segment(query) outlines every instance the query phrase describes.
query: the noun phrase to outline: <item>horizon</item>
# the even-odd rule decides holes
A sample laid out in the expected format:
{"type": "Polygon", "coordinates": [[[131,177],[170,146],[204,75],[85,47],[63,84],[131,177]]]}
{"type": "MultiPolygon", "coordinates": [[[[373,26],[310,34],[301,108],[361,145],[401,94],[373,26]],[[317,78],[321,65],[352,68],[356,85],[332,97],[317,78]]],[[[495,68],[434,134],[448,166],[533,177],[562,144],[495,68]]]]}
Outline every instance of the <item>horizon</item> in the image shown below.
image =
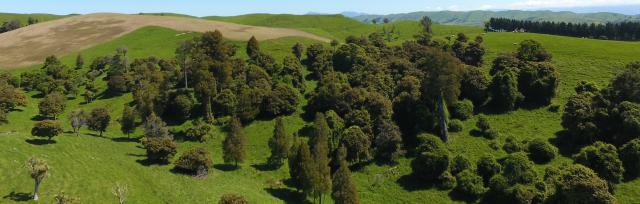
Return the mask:
{"type": "Polygon", "coordinates": [[[353,13],[377,15],[382,15],[417,12],[458,11],[507,11],[511,10],[530,11],[552,11],[556,12],[567,11],[577,13],[597,13],[601,12],[618,13],[628,15],[640,15],[640,0],[591,0],[587,1],[565,0],[554,1],[548,0],[529,0],[524,2],[513,0],[493,0],[480,2],[468,0],[458,0],[445,2],[425,0],[402,0],[399,4],[388,5],[382,0],[373,0],[369,1],[359,0],[344,2],[337,0],[331,0],[320,2],[302,2],[294,0],[250,2],[246,1],[220,3],[215,1],[194,0],[182,1],[164,1],[160,2],[147,0],[131,1],[121,0],[105,1],[75,2],[71,0],[63,0],[59,1],[49,0],[22,2],[10,0],[3,7],[0,12],[7,13],[41,13],[61,15],[99,13],[124,13],[128,14],[147,13],[175,13],[200,17],[207,16],[232,16],[257,13],[278,14],[294,14],[301,15],[313,13],[318,14],[330,14],[353,13]]]}

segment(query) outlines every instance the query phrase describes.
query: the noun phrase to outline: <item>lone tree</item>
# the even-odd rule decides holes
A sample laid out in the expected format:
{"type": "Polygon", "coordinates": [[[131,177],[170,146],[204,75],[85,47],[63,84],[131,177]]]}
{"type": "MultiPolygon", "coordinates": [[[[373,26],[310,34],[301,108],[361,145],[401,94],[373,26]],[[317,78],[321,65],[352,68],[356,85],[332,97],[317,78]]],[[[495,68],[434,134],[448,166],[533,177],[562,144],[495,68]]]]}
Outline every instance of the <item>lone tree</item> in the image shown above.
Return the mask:
{"type": "Polygon", "coordinates": [[[90,130],[97,131],[99,132],[99,136],[102,137],[104,131],[105,131],[109,124],[110,120],[111,119],[107,109],[103,107],[99,107],[92,110],[89,117],[87,121],[88,123],[88,127],[90,130]]]}
{"type": "Polygon", "coordinates": [[[55,120],[59,114],[63,113],[64,110],[67,102],[66,98],[64,95],[57,92],[56,92],[48,94],[38,105],[40,115],[48,117],[52,117],[55,120]]]}
{"type": "Polygon", "coordinates": [[[260,53],[260,49],[259,44],[255,36],[252,36],[249,40],[247,44],[246,52],[248,56],[252,59],[255,59],[260,53]]]}
{"type": "Polygon", "coordinates": [[[83,109],[76,109],[69,114],[69,118],[72,129],[73,127],[73,132],[76,133],[77,136],[79,136],[79,130],[84,126],[87,124],[87,117],[88,117],[86,113],[83,109]]]}
{"type": "Polygon", "coordinates": [[[235,167],[238,168],[238,163],[243,163],[245,156],[245,151],[244,147],[246,142],[246,139],[242,127],[240,120],[237,118],[233,118],[230,124],[230,131],[229,133],[223,142],[223,158],[226,163],[234,163],[235,167]]]}
{"type": "Polygon", "coordinates": [[[282,117],[278,117],[276,120],[275,128],[274,132],[273,137],[269,139],[269,146],[271,150],[271,155],[268,162],[271,166],[279,167],[283,165],[283,161],[287,158],[289,151],[290,146],[289,139],[285,131],[284,123],[282,117]]]}
{"type": "Polygon", "coordinates": [[[33,157],[32,157],[26,162],[26,167],[30,174],[31,178],[33,178],[35,183],[34,194],[33,198],[35,202],[36,201],[38,200],[38,193],[39,187],[41,183],[44,179],[48,173],[49,167],[46,162],[46,161],[33,157]]]}
{"type": "Polygon", "coordinates": [[[196,176],[201,177],[208,175],[208,170],[212,167],[213,163],[210,153],[204,148],[195,148],[187,151],[181,155],[175,163],[175,167],[182,170],[192,173],[196,176]]]}
{"type": "Polygon", "coordinates": [[[116,183],[116,184],[112,189],[112,194],[118,199],[118,203],[120,204],[124,204],[126,200],[126,198],[128,191],[128,187],[126,184],[116,183]]]}
{"type": "Polygon", "coordinates": [[[302,56],[305,51],[305,48],[303,44],[299,42],[292,47],[292,52],[297,59],[300,60],[302,59],[302,56]]]}
{"type": "Polygon", "coordinates": [[[51,140],[53,136],[54,137],[62,133],[63,131],[62,126],[61,128],[60,124],[55,121],[49,120],[45,120],[39,122],[35,124],[31,131],[32,136],[44,137],[48,137],[48,140],[51,140]]]}
{"type": "Polygon", "coordinates": [[[333,180],[332,197],[336,204],[359,204],[359,199],[355,185],[353,183],[351,176],[351,171],[349,170],[347,162],[344,160],[342,160],[339,168],[333,176],[333,180]]]}
{"type": "Polygon", "coordinates": [[[159,117],[153,113],[147,117],[144,124],[144,134],[146,137],[155,138],[159,138],[166,137],[171,138],[171,135],[169,131],[165,122],[159,117]]]}
{"type": "Polygon", "coordinates": [[[136,116],[135,110],[131,107],[125,105],[121,118],[117,121],[120,123],[121,127],[121,131],[129,137],[131,133],[135,132],[136,126],[135,122],[136,116]]]}

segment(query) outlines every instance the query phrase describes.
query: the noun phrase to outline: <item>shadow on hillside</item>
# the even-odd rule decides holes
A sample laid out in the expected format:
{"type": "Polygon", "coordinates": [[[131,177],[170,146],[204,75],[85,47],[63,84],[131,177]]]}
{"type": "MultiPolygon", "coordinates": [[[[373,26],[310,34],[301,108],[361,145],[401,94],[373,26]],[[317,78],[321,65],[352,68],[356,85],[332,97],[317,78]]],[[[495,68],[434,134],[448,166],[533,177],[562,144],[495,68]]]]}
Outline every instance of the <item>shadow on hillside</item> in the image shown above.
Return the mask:
{"type": "Polygon", "coordinates": [[[145,154],[138,154],[128,153],[125,155],[129,156],[138,157],[144,157],[147,155],[145,154]]]}
{"type": "Polygon", "coordinates": [[[25,142],[26,142],[33,145],[42,145],[53,144],[58,143],[54,140],[42,139],[26,139],[25,142]]]}
{"type": "Polygon", "coordinates": [[[312,125],[306,125],[304,126],[298,130],[298,136],[303,137],[308,136],[306,137],[313,135],[313,133],[314,129],[312,125]]]}
{"type": "Polygon", "coordinates": [[[466,203],[476,203],[475,201],[479,198],[474,197],[470,197],[459,192],[455,190],[453,190],[448,193],[448,197],[452,200],[457,201],[462,201],[466,203]]]}
{"type": "Polygon", "coordinates": [[[280,167],[273,165],[271,165],[267,163],[263,163],[261,164],[256,164],[250,165],[254,168],[259,171],[271,171],[276,170],[280,167]]]}
{"type": "MultiPolygon", "coordinates": [[[[140,159],[136,160],[136,162],[144,166],[159,165],[166,165],[170,163],[166,162],[160,162],[153,160],[151,160],[147,158],[143,159],[140,159]]],[[[131,154],[131,156],[134,156],[134,154],[131,154]]]]}
{"type": "Polygon", "coordinates": [[[108,99],[120,96],[122,96],[122,94],[120,93],[113,93],[115,92],[108,90],[106,90],[104,91],[97,96],[96,99],[108,99]]]}
{"type": "Polygon", "coordinates": [[[240,168],[240,166],[238,166],[231,164],[217,164],[213,165],[213,168],[217,169],[221,171],[225,171],[226,172],[236,170],[240,168]]]}
{"type": "Polygon", "coordinates": [[[419,178],[413,174],[409,174],[407,175],[402,176],[396,181],[404,190],[412,192],[413,191],[429,189],[436,187],[434,183],[425,181],[424,180],[419,178]]]}
{"type": "Polygon", "coordinates": [[[32,195],[30,193],[18,192],[18,193],[14,191],[3,197],[3,199],[6,199],[11,200],[15,202],[24,202],[28,201],[32,199],[32,195]]]}
{"type": "Polygon", "coordinates": [[[119,137],[117,138],[111,138],[112,141],[117,142],[134,142],[136,143],[140,142],[140,138],[123,137],[119,137]]]}
{"type": "Polygon", "coordinates": [[[264,190],[267,192],[271,195],[283,201],[288,204],[290,203],[293,204],[303,203],[306,204],[311,203],[307,200],[306,200],[302,194],[294,190],[285,188],[265,188],[264,190]]]}
{"type": "Polygon", "coordinates": [[[43,120],[48,119],[50,118],[37,114],[39,115],[36,115],[30,118],[30,120],[35,121],[41,121],[43,120]]]}

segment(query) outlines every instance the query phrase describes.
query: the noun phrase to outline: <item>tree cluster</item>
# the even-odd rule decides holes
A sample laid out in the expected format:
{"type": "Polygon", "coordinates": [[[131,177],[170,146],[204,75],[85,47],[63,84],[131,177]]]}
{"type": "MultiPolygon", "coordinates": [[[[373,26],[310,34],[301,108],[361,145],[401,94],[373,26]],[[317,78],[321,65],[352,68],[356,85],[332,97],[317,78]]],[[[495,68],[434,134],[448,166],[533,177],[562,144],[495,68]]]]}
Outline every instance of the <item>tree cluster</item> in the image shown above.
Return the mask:
{"type": "Polygon", "coordinates": [[[523,29],[527,32],[558,35],[591,38],[596,39],[634,41],[640,40],[640,23],[631,21],[599,23],[579,23],[565,22],[543,21],[517,20],[505,18],[491,18],[485,25],[485,30],[490,31],[516,31],[523,29]]]}

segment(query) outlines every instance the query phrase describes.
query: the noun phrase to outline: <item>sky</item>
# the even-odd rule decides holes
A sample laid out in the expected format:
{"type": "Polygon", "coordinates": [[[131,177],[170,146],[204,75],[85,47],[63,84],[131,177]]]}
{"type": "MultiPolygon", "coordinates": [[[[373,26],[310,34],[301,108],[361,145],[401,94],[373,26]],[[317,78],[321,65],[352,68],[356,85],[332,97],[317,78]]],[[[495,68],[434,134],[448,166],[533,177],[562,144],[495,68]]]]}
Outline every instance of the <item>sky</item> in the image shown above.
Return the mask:
{"type": "Polygon", "coordinates": [[[208,16],[212,15],[227,16],[251,13],[278,13],[305,14],[310,12],[321,13],[337,13],[348,11],[375,14],[381,14],[402,13],[418,11],[429,11],[450,10],[457,11],[480,10],[536,10],[554,8],[570,8],[609,7],[624,7],[630,5],[640,6],[640,0],[485,0],[481,1],[475,0],[3,0],[0,12],[23,13],[82,14],[100,12],[134,13],[145,12],[168,12],[185,14],[197,16],[208,16]]]}

